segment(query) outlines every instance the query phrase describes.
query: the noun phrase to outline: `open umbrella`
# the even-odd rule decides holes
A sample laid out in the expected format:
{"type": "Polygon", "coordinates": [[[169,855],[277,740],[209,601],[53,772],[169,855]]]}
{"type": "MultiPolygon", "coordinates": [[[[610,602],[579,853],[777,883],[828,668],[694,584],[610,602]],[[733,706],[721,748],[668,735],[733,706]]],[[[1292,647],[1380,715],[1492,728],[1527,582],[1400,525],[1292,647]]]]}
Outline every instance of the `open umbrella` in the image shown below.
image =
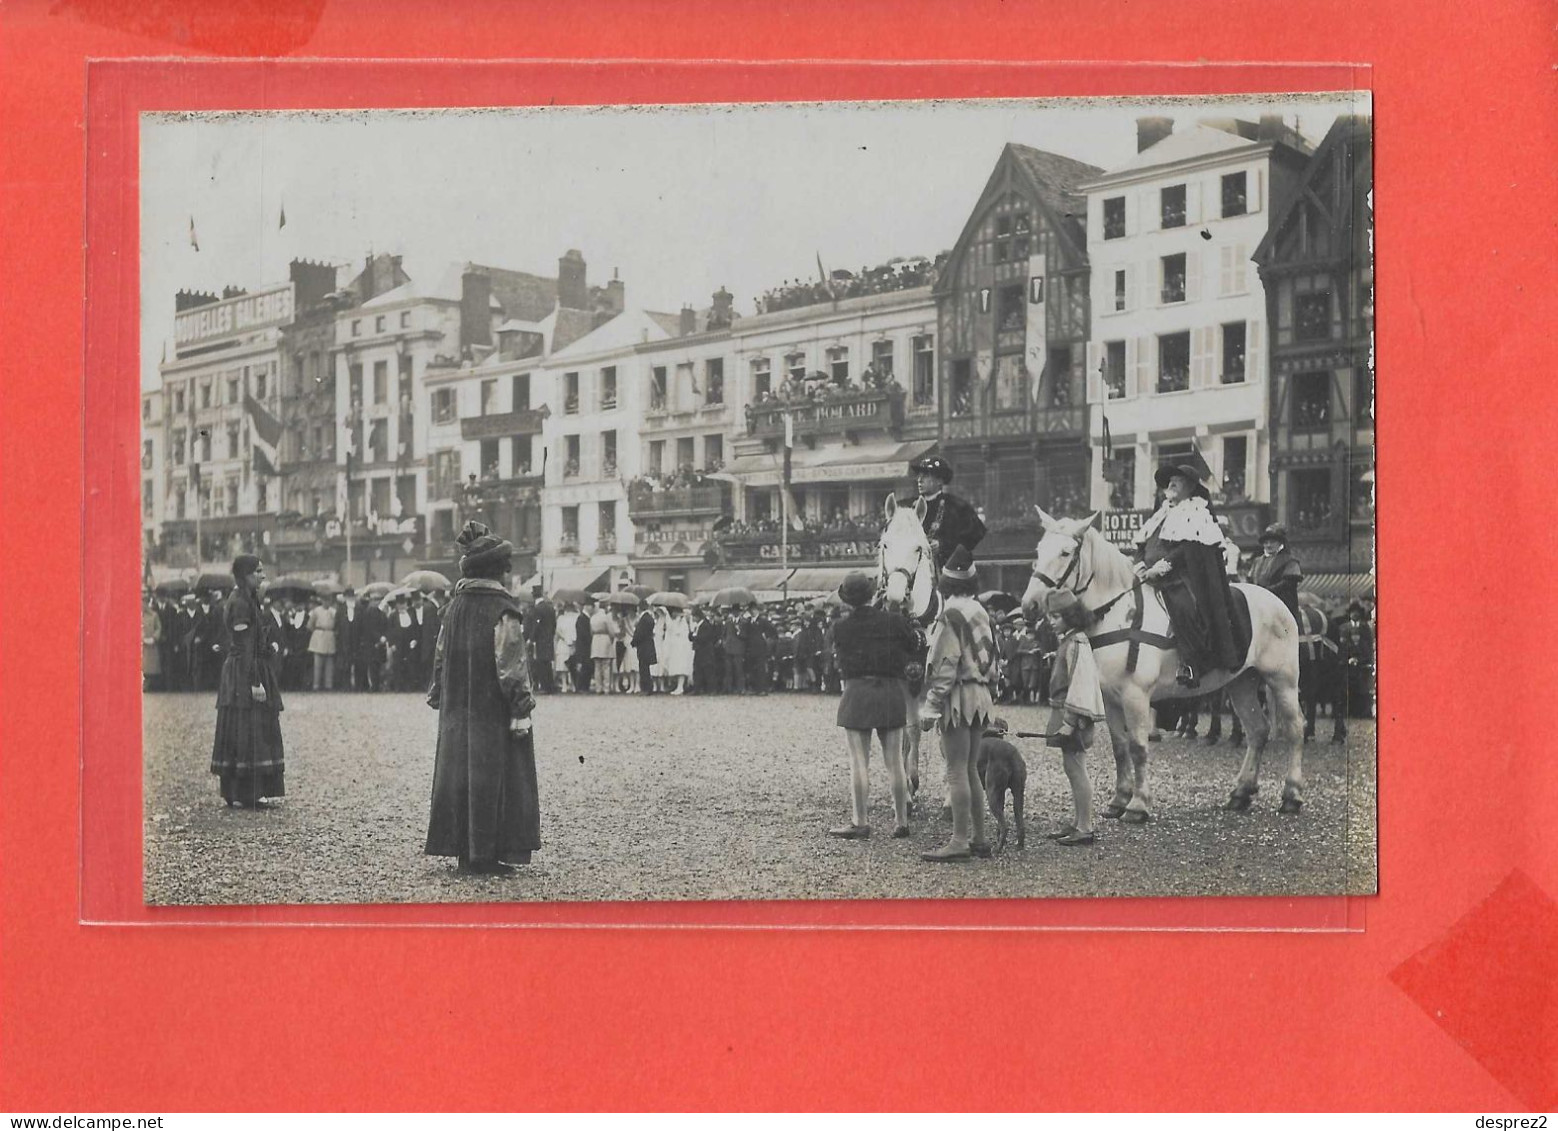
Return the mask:
{"type": "Polygon", "coordinates": [[[226,591],[234,588],[235,582],[232,574],[215,572],[200,573],[194,584],[195,590],[215,590],[226,591]]]}
{"type": "Polygon", "coordinates": [[[717,607],[724,607],[750,605],[757,605],[757,599],[748,589],[740,587],[734,587],[718,590],[710,603],[717,607]]]}
{"type": "Polygon", "coordinates": [[[430,592],[442,589],[447,590],[452,588],[452,582],[443,574],[433,570],[421,569],[413,571],[404,577],[400,583],[401,588],[410,588],[425,592],[430,592]]]}
{"type": "Polygon", "coordinates": [[[694,596],[690,602],[693,607],[708,607],[711,603],[711,598],[710,594],[704,593],[699,593],[694,596]]]}
{"type": "Polygon", "coordinates": [[[603,603],[615,606],[630,607],[637,607],[640,603],[639,597],[628,591],[618,591],[606,595],[603,599],[603,603]]]}
{"type": "Polygon", "coordinates": [[[1016,608],[1020,605],[1020,599],[1004,591],[992,590],[979,594],[978,601],[988,609],[995,612],[1004,613],[1016,608]]]}
{"type": "Polygon", "coordinates": [[[593,602],[594,597],[583,590],[574,588],[563,588],[556,591],[552,594],[552,602],[560,604],[568,603],[575,604],[587,604],[593,602]]]}
{"type": "Polygon", "coordinates": [[[640,584],[636,584],[628,587],[626,591],[633,594],[642,601],[649,599],[655,592],[654,588],[649,586],[640,584]]]}
{"type": "Polygon", "coordinates": [[[395,587],[391,582],[379,581],[366,584],[361,591],[361,596],[368,599],[378,599],[393,591],[395,587]]]}
{"type": "Polygon", "coordinates": [[[689,603],[686,595],[681,593],[665,591],[655,593],[649,597],[648,603],[653,606],[683,609],[687,608],[689,603]]]}
{"type": "Polygon", "coordinates": [[[310,579],[294,576],[283,576],[267,583],[266,587],[266,593],[273,597],[281,595],[289,595],[312,596],[316,591],[310,579]]]}
{"type": "Polygon", "coordinates": [[[381,609],[388,611],[393,602],[399,598],[417,596],[420,591],[405,587],[397,587],[384,595],[379,601],[381,609]]]}
{"type": "Polygon", "coordinates": [[[178,596],[189,591],[191,587],[187,580],[179,578],[174,578],[156,585],[154,592],[160,596],[178,596]]]}
{"type": "Polygon", "coordinates": [[[342,587],[336,582],[330,579],[316,579],[312,584],[315,591],[326,596],[334,596],[339,595],[342,591],[342,587]]]}

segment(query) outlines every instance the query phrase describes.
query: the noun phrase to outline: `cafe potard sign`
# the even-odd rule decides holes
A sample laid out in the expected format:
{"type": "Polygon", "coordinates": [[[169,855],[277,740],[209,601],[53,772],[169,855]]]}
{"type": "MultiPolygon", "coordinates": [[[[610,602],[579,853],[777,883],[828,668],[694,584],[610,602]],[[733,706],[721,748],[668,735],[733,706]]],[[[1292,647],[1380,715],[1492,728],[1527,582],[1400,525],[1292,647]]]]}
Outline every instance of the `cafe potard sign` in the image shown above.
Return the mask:
{"type": "Polygon", "coordinates": [[[183,350],[209,342],[233,337],[289,323],[293,320],[295,299],[293,283],[288,283],[179,312],[175,319],[175,341],[177,349],[183,350]]]}

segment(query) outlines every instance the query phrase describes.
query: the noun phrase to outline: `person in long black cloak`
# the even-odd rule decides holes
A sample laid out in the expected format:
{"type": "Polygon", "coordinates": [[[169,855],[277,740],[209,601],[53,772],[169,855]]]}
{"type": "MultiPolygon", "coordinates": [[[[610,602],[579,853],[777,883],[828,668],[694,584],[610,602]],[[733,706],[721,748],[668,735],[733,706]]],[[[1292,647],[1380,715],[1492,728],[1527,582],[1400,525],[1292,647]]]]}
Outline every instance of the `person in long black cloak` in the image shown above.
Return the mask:
{"type": "Polygon", "coordinates": [[[1243,659],[1233,634],[1230,593],[1222,548],[1223,536],[1209,507],[1209,495],[1203,482],[1211,477],[1203,459],[1195,452],[1159,467],[1155,479],[1164,496],[1164,505],[1142,525],[1135,538],[1142,557],[1135,568],[1138,577],[1156,586],[1168,612],[1181,662],[1176,681],[1189,688],[1199,686],[1201,676],[1211,670],[1236,671],[1243,659]]]}
{"type": "Polygon", "coordinates": [[[512,872],[512,864],[526,864],[541,845],[537,780],[530,718],[534,708],[523,630],[523,610],[508,592],[514,547],[477,522],[468,522],[459,537],[461,578],[445,611],[435,650],[428,704],[441,712],[426,855],[456,857],[462,872],[485,874],[512,872]]]}
{"type": "Polygon", "coordinates": [[[227,805],[255,809],[266,808],[263,798],[284,796],[284,749],[278,714],[284,709],[272,662],[279,649],[272,637],[271,619],[261,611],[258,592],[266,579],[260,558],[245,554],[236,558],[231,569],[237,585],[222,607],[224,657],[218,683],[217,720],[210,770],[220,778],[221,794],[227,805]]]}

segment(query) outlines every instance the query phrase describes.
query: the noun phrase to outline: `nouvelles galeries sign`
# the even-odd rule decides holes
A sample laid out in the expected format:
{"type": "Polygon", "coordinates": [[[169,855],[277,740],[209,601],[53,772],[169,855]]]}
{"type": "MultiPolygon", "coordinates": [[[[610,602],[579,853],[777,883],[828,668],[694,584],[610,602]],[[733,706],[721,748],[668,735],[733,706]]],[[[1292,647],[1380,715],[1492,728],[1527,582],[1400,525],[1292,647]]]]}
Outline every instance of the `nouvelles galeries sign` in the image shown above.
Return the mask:
{"type": "Polygon", "coordinates": [[[179,312],[175,318],[175,345],[180,350],[205,343],[290,323],[294,316],[295,299],[293,283],[284,284],[179,312]]]}

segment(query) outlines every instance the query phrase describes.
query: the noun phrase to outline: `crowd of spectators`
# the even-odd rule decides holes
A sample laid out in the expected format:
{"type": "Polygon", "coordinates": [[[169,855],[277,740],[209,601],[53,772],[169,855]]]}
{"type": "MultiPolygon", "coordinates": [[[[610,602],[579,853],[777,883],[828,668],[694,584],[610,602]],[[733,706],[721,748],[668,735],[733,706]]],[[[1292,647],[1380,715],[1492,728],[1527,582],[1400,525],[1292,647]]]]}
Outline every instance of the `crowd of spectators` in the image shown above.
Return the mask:
{"type": "Polygon", "coordinates": [[[747,408],[749,418],[759,407],[795,405],[833,400],[865,392],[903,392],[903,386],[891,372],[879,372],[873,364],[868,364],[858,382],[846,374],[831,377],[819,371],[789,377],[775,390],[763,390],[747,408]]]}
{"type": "Polygon", "coordinates": [[[636,477],[628,482],[629,493],[658,492],[715,485],[720,481],[708,478],[723,467],[722,461],[712,460],[703,468],[696,468],[689,463],[664,474],[650,473],[636,477]]]}
{"type": "Polygon", "coordinates": [[[858,273],[842,269],[832,271],[828,281],[787,280],[782,286],[770,289],[757,301],[757,313],[762,314],[873,294],[886,293],[934,284],[950,253],[942,252],[932,261],[922,256],[871,267],[862,267],[858,273]]]}
{"type": "MultiPolygon", "coordinates": [[[[804,518],[800,530],[791,527],[792,535],[830,538],[850,537],[879,538],[882,527],[882,516],[878,513],[864,513],[850,516],[840,507],[824,518],[804,518]]],[[[781,523],[777,518],[767,517],[747,521],[733,520],[720,531],[719,538],[724,539],[746,538],[780,534],[781,523]]]]}

